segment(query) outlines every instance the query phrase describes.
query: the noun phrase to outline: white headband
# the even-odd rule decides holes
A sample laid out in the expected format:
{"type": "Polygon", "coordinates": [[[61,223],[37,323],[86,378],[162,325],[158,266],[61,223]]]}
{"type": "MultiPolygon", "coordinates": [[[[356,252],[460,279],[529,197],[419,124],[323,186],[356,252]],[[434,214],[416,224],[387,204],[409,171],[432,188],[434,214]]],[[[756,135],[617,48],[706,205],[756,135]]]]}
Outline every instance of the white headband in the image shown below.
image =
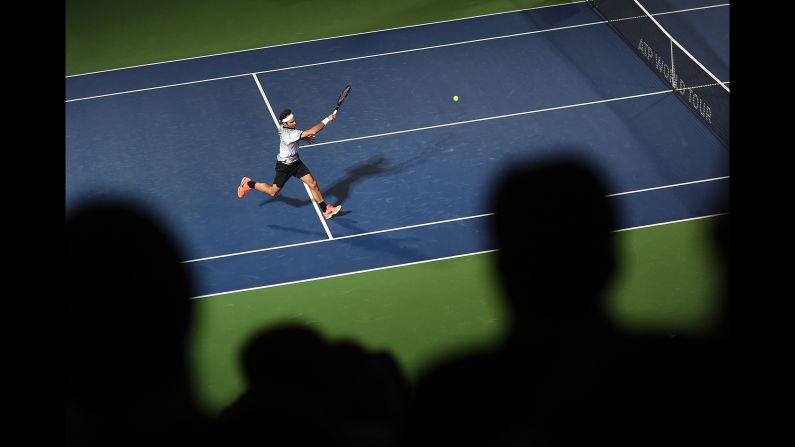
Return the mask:
{"type": "Polygon", "coordinates": [[[289,122],[294,119],[294,115],[292,113],[290,114],[282,120],[283,125],[284,124],[289,122]]]}

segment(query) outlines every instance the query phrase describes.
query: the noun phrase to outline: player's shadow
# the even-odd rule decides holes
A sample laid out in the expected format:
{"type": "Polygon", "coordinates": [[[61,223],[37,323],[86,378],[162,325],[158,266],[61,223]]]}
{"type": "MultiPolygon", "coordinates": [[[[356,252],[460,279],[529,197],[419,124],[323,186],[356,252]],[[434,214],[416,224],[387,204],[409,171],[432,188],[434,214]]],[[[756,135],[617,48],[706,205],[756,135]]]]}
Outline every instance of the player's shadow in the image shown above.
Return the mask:
{"type": "Polygon", "coordinates": [[[352,213],[353,211],[348,210],[346,211],[341,211],[334,217],[337,219],[344,217],[352,213]]]}
{"type": "MultiPolygon", "coordinates": [[[[286,226],[270,224],[268,224],[267,227],[276,230],[281,230],[306,235],[316,236],[319,234],[317,231],[309,231],[286,226]]],[[[321,235],[323,232],[321,228],[320,233],[321,235]]]]}
{"type": "Polygon", "coordinates": [[[311,204],[311,199],[299,199],[287,196],[281,194],[276,197],[267,199],[260,203],[259,206],[264,206],[273,202],[281,202],[295,208],[299,208],[311,204]]]}
{"type": "Polygon", "coordinates": [[[330,186],[325,192],[326,195],[336,197],[335,203],[344,203],[349,197],[352,185],[367,177],[381,175],[394,169],[383,165],[385,161],[385,157],[379,154],[375,156],[363,163],[354,166],[346,170],[347,175],[344,178],[330,186]]]}
{"type": "MultiPolygon", "coordinates": [[[[428,146],[425,149],[415,156],[394,165],[384,165],[386,159],[382,154],[376,155],[365,162],[347,169],[347,176],[329,187],[323,194],[335,197],[335,203],[344,203],[348,198],[353,184],[360,181],[366,177],[377,176],[385,174],[395,174],[415,165],[425,157],[432,147],[428,146]]],[[[343,214],[341,212],[338,217],[343,214]]]]}
{"type": "MultiPolygon", "coordinates": [[[[321,190],[325,196],[332,196],[336,198],[335,203],[343,203],[349,196],[352,184],[366,177],[381,174],[390,170],[390,168],[381,166],[385,159],[382,155],[378,155],[363,163],[354,166],[346,170],[347,174],[346,177],[327,188],[321,186],[321,190]]],[[[279,196],[265,200],[260,205],[260,207],[275,201],[280,201],[294,207],[298,208],[311,204],[311,199],[297,199],[280,194],[279,196]]]]}

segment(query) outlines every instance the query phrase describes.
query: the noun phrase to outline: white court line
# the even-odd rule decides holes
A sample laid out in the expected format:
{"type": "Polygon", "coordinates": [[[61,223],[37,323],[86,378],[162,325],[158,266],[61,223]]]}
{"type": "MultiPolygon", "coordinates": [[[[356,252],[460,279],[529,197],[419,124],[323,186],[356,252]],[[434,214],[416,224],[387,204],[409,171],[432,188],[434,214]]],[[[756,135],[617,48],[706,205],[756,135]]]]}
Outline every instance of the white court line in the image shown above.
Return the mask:
{"type": "MultiPolygon", "coordinates": [[[[125,94],[165,88],[174,87],[239,77],[255,74],[263,74],[275,72],[344,62],[413,52],[422,51],[433,49],[481,42],[500,39],[523,36],[534,34],[609,23],[606,21],[598,21],[588,23],[527,32],[459,42],[438,45],[397,51],[342,59],[280,68],[249,73],[240,74],[201,80],[185,82],[112,93],[80,98],[76,98],[64,101],[67,103],[113,96],[125,94]]],[[[662,13],[658,13],[653,15],[671,14],[715,7],[716,6],[707,6],[709,7],[692,8],[685,10],[679,10],[662,13]]]]}
{"type": "MultiPolygon", "coordinates": [[[[337,237],[333,240],[340,240],[398,231],[422,227],[466,220],[491,216],[495,213],[485,213],[477,215],[468,216],[400,227],[337,237]]],[[[183,261],[181,263],[191,263],[249,254],[315,244],[325,242],[329,242],[329,239],[325,239],[291,244],[252,250],[189,260],[183,261]]],[[[648,191],[655,190],[678,187],[684,185],[727,179],[730,176],[721,177],[668,185],[631,191],[608,195],[604,197],[611,197],[648,191]]]]}
{"type": "MultiPolygon", "coordinates": [[[[288,70],[311,67],[330,64],[400,54],[455,46],[509,38],[515,37],[526,36],[540,33],[564,30],[588,26],[598,25],[608,23],[608,21],[597,21],[574,25],[565,26],[499,36],[449,43],[417,48],[356,57],[316,63],[300,65],[282,68],[266,70],[256,73],[270,73],[288,70]]],[[[708,6],[706,7],[699,7],[653,14],[649,14],[649,16],[662,15],[686,12],[716,7],[718,6],[708,6]]],[[[686,53],[703,69],[715,79],[717,80],[710,72],[697,61],[680,45],[680,48],[686,53]]],[[[631,19],[647,17],[645,16],[639,16],[631,19]]]]}
{"type": "Polygon", "coordinates": [[[207,79],[205,80],[190,81],[186,82],[152,87],[119,92],[72,99],[64,101],[67,103],[114,96],[131,93],[135,93],[147,91],[167,88],[188,85],[214,81],[242,77],[254,74],[252,73],[243,73],[245,74],[240,74],[221,77],[207,79]]]}
{"type": "Polygon", "coordinates": [[[286,67],[254,72],[196,81],[187,82],[120,92],[106,94],[68,100],[65,102],[72,102],[138,92],[157,89],[198,83],[251,75],[256,74],[263,74],[339,63],[415,52],[482,42],[503,39],[559,30],[603,24],[609,23],[607,21],[589,22],[588,23],[555,28],[492,37],[416,48],[354,57],[286,67]]]}
{"type": "MultiPolygon", "coordinates": [[[[303,184],[313,206],[327,235],[329,240],[334,239],[323,216],[319,210],[319,207],[316,203],[308,186],[302,181],[301,183],[303,184]]],[[[264,100],[278,132],[280,128],[280,125],[276,117],[264,91],[256,75],[252,74],[253,77],[264,100]]]]}
{"type": "Polygon", "coordinates": [[[665,225],[684,222],[703,219],[708,218],[720,216],[730,214],[727,212],[725,213],[721,213],[690,218],[666,222],[635,227],[628,228],[624,229],[615,230],[612,232],[621,232],[640,229],[655,227],[665,225]]]}
{"type": "Polygon", "coordinates": [[[575,1],[552,5],[548,5],[481,15],[417,24],[357,33],[294,42],[260,47],[256,48],[218,53],[159,62],[131,66],[70,75],[66,76],[66,78],[76,77],[109,72],[157,65],[190,60],[246,52],[279,47],[343,38],[410,28],[459,21],[526,11],[537,9],[557,7],[577,3],[582,3],[586,0],[577,0],[575,1]]]}
{"type": "Polygon", "coordinates": [[[391,132],[363,136],[318,143],[311,145],[314,147],[339,143],[380,137],[433,129],[472,123],[513,117],[564,109],[625,100],[674,92],[673,88],[659,91],[634,95],[606,99],[567,105],[527,111],[462,121],[423,127],[391,132]]]}
{"type": "Polygon", "coordinates": [[[325,279],[350,275],[400,267],[408,266],[443,260],[492,252],[497,250],[488,250],[479,252],[471,253],[421,261],[375,268],[352,272],[337,274],[314,278],[283,283],[230,291],[192,297],[189,299],[196,299],[228,294],[274,287],[285,285],[294,284],[325,279]]]}
{"type": "Polygon", "coordinates": [[[688,12],[713,8],[724,7],[729,7],[731,3],[723,3],[714,5],[698,7],[677,10],[665,12],[660,12],[650,15],[655,16],[659,16],[677,13],[684,12],[688,12]]]}
{"type": "MultiPolygon", "coordinates": [[[[664,12],[660,12],[653,14],[648,15],[655,16],[659,16],[678,13],[695,11],[727,6],[731,6],[728,2],[723,4],[719,4],[707,6],[697,7],[685,9],[676,10],[664,12]]],[[[646,15],[640,15],[636,16],[626,17],[610,20],[616,22],[637,19],[641,19],[647,17],[646,15]]]]}
{"type": "Polygon", "coordinates": [[[253,77],[261,94],[261,95],[265,102],[268,110],[272,118],[278,132],[280,126],[278,121],[266,95],[263,88],[256,75],[252,74],[252,78],[253,77]]]}
{"type": "Polygon", "coordinates": [[[596,25],[608,23],[608,21],[600,21],[581,24],[552,28],[512,34],[449,43],[389,52],[348,58],[280,68],[261,71],[256,73],[262,74],[324,65],[387,56],[450,47],[510,38],[542,33],[596,25]]]}
{"type": "MultiPolygon", "coordinates": [[[[659,91],[628,96],[612,98],[581,103],[533,110],[489,117],[475,119],[429,126],[390,132],[378,134],[368,135],[324,142],[314,143],[312,147],[327,145],[359,140],[400,134],[452,126],[513,117],[532,114],[565,109],[598,104],[639,98],[642,97],[671,93],[679,90],[673,89],[667,89],[659,91]]],[[[730,80],[724,83],[729,84],[730,80]]]]}
{"type": "MultiPolygon", "coordinates": [[[[369,232],[337,237],[333,240],[340,240],[353,238],[383,233],[398,231],[415,228],[446,223],[465,220],[478,218],[493,215],[492,213],[483,214],[463,217],[412,225],[389,229],[373,231],[369,232]]],[[[181,263],[190,263],[210,260],[247,254],[276,250],[325,242],[329,242],[329,238],[322,240],[318,240],[266,248],[209,257],[184,261],[181,263]]]]}
{"type": "Polygon", "coordinates": [[[676,187],[680,186],[693,184],[713,181],[727,179],[730,177],[728,176],[707,179],[695,181],[681,183],[663,186],[659,187],[649,188],[631,191],[613,194],[608,195],[605,197],[613,197],[623,195],[636,193],[667,188],[676,187]]]}
{"type": "MultiPolygon", "coordinates": [[[[197,299],[236,293],[302,283],[326,279],[382,270],[409,266],[470,256],[494,252],[498,251],[498,249],[488,250],[451,256],[401,264],[350,272],[287,282],[276,284],[229,291],[191,297],[191,299],[197,299]]],[[[689,221],[705,219],[730,214],[728,213],[715,214],[667,222],[623,229],[613,231],[614,233],[634,230],[677,223],[689,221]]]]}

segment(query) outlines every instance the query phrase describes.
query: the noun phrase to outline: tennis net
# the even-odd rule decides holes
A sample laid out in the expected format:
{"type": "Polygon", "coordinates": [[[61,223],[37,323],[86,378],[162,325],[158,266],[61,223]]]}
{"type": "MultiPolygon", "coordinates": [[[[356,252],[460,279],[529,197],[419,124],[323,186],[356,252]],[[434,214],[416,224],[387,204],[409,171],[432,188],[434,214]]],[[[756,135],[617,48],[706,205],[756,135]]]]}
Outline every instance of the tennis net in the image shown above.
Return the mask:
{"type": "Polygon", "coordinates": [[[728,148],[730,139],[729,124],[730,101],[729,88],[716,77],[673,38],[637,0],[588,0],[592,6],[639,56],[676,94],[721,140],[728,148]]]}

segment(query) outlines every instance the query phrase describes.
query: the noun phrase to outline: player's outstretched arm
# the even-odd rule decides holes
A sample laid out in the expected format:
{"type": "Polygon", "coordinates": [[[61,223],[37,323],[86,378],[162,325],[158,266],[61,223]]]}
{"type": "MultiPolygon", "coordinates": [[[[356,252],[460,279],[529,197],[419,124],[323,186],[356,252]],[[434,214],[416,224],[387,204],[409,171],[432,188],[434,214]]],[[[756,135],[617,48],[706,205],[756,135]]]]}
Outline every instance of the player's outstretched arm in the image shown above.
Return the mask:
{"type": "Polygon", "coordinates": [[[309,141],[311,141],[317,133],[324,128],[327,123],[336,119],[336,117],[333,113],[311,128],[302,132],[300,138],[309,141]]]}

